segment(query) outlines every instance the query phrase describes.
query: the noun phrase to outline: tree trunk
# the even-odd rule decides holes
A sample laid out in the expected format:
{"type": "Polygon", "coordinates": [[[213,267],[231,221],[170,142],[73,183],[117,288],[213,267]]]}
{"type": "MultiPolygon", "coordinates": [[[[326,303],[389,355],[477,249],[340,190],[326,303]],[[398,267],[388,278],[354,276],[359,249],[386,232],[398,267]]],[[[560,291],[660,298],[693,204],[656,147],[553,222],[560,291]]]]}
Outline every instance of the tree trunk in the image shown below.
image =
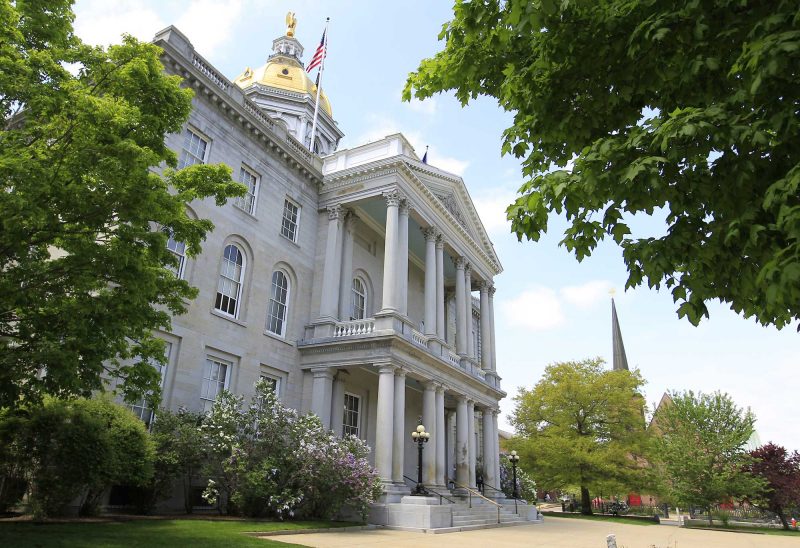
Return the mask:
{"type": "Polygon", "coordinates": [[[591,501],[589,491],[585,486],[581,486],[581,513],[585,515],[591,515],[592,513],[591,501]]]}
{"type": "Polygon", "coordinates": [[[777,506],[774,511],[779,518],[782,524],[784,530],[789,530],[790,528],[789,523],[788,523],[784,512],[782,507],[778,506],[777,506]]]}
{"type": "Polygon", "coordinates": [[[193,508],[191,497],[191,473],[189,474],[184,473],[183,482],[184,508],[187,514],[192,514],[193,508]]]}
{"type": "Polygon", "coordinates": [[[712,509],[710,506],[707,509],[708,515],[709,527],[713,527],[712,509]]]}

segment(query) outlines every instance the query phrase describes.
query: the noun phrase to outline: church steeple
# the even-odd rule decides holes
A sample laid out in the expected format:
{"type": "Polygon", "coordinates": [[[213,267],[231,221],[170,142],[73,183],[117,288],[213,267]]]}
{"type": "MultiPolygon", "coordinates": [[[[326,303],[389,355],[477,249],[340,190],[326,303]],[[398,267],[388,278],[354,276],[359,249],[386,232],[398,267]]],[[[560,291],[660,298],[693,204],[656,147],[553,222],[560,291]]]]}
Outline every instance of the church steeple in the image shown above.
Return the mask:
{"type": "Polygon", "coordinates": [[[612,309],[612,334],[613,356],[613,370],[629,370],[627,359],[623,342],[613,295],[611,299],[612,309]]]}

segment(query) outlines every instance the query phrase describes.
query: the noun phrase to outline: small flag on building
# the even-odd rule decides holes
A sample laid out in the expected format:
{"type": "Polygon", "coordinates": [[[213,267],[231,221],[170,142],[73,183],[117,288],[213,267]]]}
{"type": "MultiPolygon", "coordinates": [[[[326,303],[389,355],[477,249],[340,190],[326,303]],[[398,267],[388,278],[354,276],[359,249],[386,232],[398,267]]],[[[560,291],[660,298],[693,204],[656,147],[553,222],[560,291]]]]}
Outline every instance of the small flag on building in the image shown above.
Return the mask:
{"type": "Polygon", "coordinates": [[[421,162],[427,164],[428,148],[429,148],[427,144],[426,146],[426,150],[423,156],[421,162]]]}
{"type": "Polygon", "coordinates": [[[326,36],[327,28],[323,33],[320,43],[318,47],[307,68],[307,72],[311,72],[315,68],[321,65],[324,59],[326,52],[326,36]]]}

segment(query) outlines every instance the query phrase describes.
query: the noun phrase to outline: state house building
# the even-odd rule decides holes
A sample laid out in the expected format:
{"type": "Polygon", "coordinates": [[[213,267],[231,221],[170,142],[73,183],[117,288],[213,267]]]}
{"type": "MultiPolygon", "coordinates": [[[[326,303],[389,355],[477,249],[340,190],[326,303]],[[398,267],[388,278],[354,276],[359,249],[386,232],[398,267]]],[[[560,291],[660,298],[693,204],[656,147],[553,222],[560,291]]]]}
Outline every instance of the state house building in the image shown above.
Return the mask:
{"type": "MultiPolygon", "coordinates": [[[[179,275],[200,290],[184,315],[174,318],[172,332],[161,334],[168,344],[168,364],[163,371],[163,406],[206,411],[222,389],[249,397],[258,378],[270,379],[283,404],[315,414],[336,433],[357,435],[373,448],[372,458],[385,486],[384,503],[396,502],[411,489],[404,476],[416,477],[416,452],[409,435],[421,418],[431,435],[423,465],[425,484],[445,488],[450,481],[475,487],[477,461],[487,485],[499,484],[497,402],[504,397],[496,365],[493,295],[501,265],[461,178],[422,162],[406,139],[399,134],[349,149],[336,149],[341,137],[328,97],[321,93],[315,143],[309,143],[317,93],[302,64],[303,48],[290,31],[273,41],[273,50],[264,66],[246,69],[231,82],[197,52],[186,36],[171,26],[155,36],[167,73],[180,75],[195,92],[192,112],[181,134],[170,135],[166,142],[179,155],[179,168],[197,163],[225,163],[248,189],[246,195],[218,208],[211,199],[192,203],[189,215],[211,219],[215,226],[197,259],[187,259],[180,241],[167,244],[180,259],[179,275]]],[[[145,419],[150,412],[142,406],[136,408],[145,419]]]]}

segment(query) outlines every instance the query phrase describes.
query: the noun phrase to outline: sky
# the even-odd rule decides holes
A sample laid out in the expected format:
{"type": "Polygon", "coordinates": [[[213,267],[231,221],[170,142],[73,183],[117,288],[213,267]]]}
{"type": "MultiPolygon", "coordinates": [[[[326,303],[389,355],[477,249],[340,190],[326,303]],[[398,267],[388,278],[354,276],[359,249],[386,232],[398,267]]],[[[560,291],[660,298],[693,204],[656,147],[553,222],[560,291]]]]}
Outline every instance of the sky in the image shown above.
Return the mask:
{"type": "MultiPolygon", "coordinates": [[[[772,441],[792,449],[800,449],[800,415],[791,403],[800,393],[800,336],[793,325],[780,331],[740,317],[723,304],[709,303],[710,318],[697,327],[678,317],[669,292],[645,289],[623,290],[627,276],[620,249],[612,243],[601,244],[591,257],[580,263],[558,243],[567,221],[551,216],[548,234],[538,242],[518,242],[505,218],[505,210],[523,181],[518,160],[500,155],[501,133],[511,123],[512,115],[501,110],[492,98],[479,98],[464,109],[450,93],[421,102],[402,103],[401,94],[408,73],[445,46],[437,38],[443,24],[452,17],[450,1],[407,0],[396,1],[343,0],[329,1],[179,0],[77,0],[75,30],[86,42],[104,45],[119,42],[123,32],[147,41],[170,23],[183,32],[202,55],[231,80],[246,68],[262,66],[270,53],[273,39],[284,34],[286,11],[294,11],[298,20],[296,36],[305,48],[304,59],[307,63],[319,43],[326,17],[331,17],[327,62],[322,86],[331,101],[334,117],[345,134],[340,150],[402,131],[420,156],[429,145],[429,164],[462,176],[505,269],[496,279],[495,314],[498,371],[508,397],[501,401],[500,428],[512,431],[509,421],[518,387],[533,387],[548,364],[600,356],[610,364],[612,357],[610,292],[613,288],[629,366],[640,370],[647,383],[643,389],[651,411],[665,390],[726,391],[741,408],[750,408],[757,418],[756,428],[762,442],[772,441]]],[[[662,220],[644,218],[632,224],[633,235],[663,231],[662,220]]]]}

